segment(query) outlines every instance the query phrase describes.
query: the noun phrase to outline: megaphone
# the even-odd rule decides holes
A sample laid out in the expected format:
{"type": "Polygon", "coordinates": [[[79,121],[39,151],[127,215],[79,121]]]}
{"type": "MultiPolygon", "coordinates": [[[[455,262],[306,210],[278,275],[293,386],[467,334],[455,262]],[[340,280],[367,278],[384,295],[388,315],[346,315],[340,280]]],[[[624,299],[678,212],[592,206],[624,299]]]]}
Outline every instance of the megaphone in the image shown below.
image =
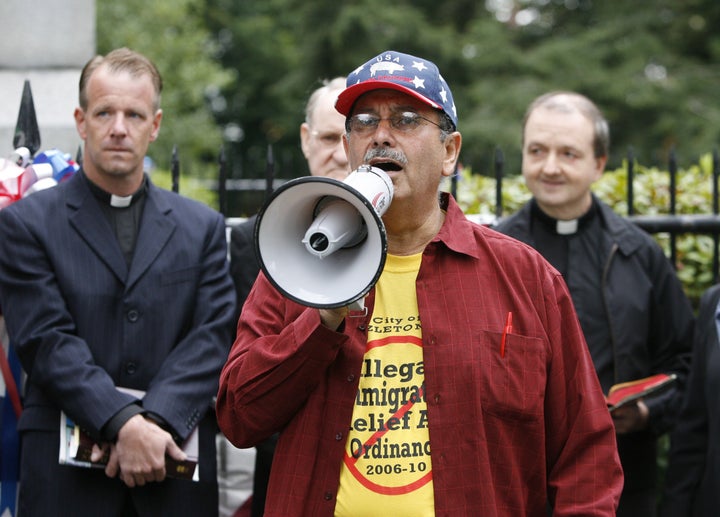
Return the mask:
{"type": "Polygon", "coordinates": [[[269,281],[286,297],[300,304],[317,308],[335,308],[351,305],[362,306],[362,299],[376,283],[383,269],[387,252],[387,239],[382,217],[392,201],[393,189],[392,181],[383,170],[363,164],[343,181],[321,177],[304,177],[289,181],[278,188],[268,200],[258,215],[254,231],[255,250],[261,267],[269,281]]]}

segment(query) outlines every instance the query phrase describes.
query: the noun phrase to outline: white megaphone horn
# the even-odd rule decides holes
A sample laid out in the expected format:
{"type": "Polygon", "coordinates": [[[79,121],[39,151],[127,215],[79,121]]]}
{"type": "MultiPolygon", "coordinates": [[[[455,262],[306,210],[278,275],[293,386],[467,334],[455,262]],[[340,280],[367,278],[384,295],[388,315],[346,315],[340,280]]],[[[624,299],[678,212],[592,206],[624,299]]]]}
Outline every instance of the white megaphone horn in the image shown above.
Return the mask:
{"type": "Polygon", "coordinates": [[[392,181],[382,169],[362,164],[343,181],[321,177],[305,177],[292,180],[278,188],[259,213],[255,228],[255,248],[262,269],[269,281],[286,297],[303,305],[319,308],[336,308],[359,303],[376,283],[384,266],[387,250],[386,232],[381,218],[392,201],[393,193],[392,181]]]}

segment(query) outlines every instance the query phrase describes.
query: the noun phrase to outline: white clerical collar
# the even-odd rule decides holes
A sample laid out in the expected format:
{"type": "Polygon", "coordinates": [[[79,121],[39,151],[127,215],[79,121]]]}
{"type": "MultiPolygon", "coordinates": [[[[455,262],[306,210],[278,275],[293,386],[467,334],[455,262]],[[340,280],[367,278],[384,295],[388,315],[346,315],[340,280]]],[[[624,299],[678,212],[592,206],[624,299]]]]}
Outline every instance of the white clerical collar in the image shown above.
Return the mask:
{"type": "Polygon", "coordinates": [[[93,195],[104,204],[108,204],[112,207],[117,208],[127,208],[144,196],[148,187],[148,181],[147,176],[144,177],[141,186],[133,194],[126,196],[121,196],[109,193],[91,181],[83,172],[83,175],[87,182],[93,195]]]}
{"type": "Polygon", "coordinates": [[[118,196],[111,193],[110,200],[110,205],[114,207],[123,208],[130,206],[133,199],[133,195],[127,196],[118,196]]]}
{"type": "Polygon", "coordinates": [[[567,235],[576,233],[578,229],[579,223],[579,219],[573,219],[569,220],[556,220],[556,232],[560,235],[567,235]]]}

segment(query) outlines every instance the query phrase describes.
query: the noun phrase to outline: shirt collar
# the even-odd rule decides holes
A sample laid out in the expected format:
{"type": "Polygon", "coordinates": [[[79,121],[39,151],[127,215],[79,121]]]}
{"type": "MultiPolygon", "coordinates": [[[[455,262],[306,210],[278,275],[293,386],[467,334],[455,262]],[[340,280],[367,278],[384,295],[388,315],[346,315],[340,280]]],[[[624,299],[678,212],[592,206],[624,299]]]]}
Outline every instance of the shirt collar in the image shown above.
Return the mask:
{"type": "Polygon", "coordinates": [[[129,196],[117,196],[106,191],[94,183],[85,175],[84,176],[93,195],[101,202],[115,208],[125,208],[130,206],[139,200],[146,194],[148,186],[147,176],[144,176],[141,186],[139,187],[137,191],[129,196]]]}
{"type": "Polygon", "coordinates": [[[556,219],[546,214],[539,206],[534,197],[531,202],[531,212],[533,217],[544,224],[549,231],[558,235],[571,235],[576,233],[582,228],[595,218],[598,212],[594,197],[588,211],[580,217],[572,220],[564,220],[556,219]]]}
{"type": "Polygon", "coordinates": [[[454,198],[447,192],[440,192],[439,202],[441,209],[446,211],[445,221],[438,234],[433,240],[433,242],[439,241],[444,243],[450,249],[456,252],[475,257],[478,257],[477,240],[473,230],[474,224],[465,215],[462,211],[454,198]]]}

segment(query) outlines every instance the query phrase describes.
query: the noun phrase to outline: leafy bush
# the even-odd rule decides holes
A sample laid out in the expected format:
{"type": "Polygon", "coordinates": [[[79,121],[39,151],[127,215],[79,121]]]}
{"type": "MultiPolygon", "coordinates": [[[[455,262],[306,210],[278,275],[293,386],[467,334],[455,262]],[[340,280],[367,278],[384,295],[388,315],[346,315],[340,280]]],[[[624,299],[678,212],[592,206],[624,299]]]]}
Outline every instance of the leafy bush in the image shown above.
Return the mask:
{"type": "MultiPolygon", "coordinates": [[[[694,305],[703,291],[712,285],[714,278],[712,269],[714,241],[712,235],[682,234],[676,237],[677,271],[688,296],[694,305]]],[[[713,210],[713,156],[707,153],[696,163],[685,169],[678,169],[676,177],[676,214],[712,214],[713,210]]],[[[670,213],[670,172],[636,164],[634,170],[633,192],[634,200],[634,215],[662,215],[670,213]]],[[[492,218],[496,211],[496,182],[494,178],[474,174],[468,169],[462,169],[457,184],[457,201],[466,214],[479,214],[485,218],[492,218]]],[[[628,215],[627,196],[627,162],[621,168],[606,171],[600,180],[594,184],[593,190],[598,197],[608,204],[619,214],[624,216],[628,215]]],[[[504,177],[502,185],[502,214],[508,215],[519,209],[531,196],[521,175],[504,177]]],[[[666,233],[653,234],[670,257],[670,235],[666,233]]],[[[443,189],[449,190],[448,186],[444,184],[443,189]]]]}
{"type": "MultiPolygon", "coordinates": [[[[198,178],[187,176],[180,174],[178,191],[182,195],[197,200],[205,204],[214,209],[218,210],[218,196],[217,191],[207,189],[207,183],[198,178]]],[[[172,186],[172,177],[170,171],[162,169],[155,169],[150,174],[154,184],[167,190],[171,190],[172,186]]]]}

